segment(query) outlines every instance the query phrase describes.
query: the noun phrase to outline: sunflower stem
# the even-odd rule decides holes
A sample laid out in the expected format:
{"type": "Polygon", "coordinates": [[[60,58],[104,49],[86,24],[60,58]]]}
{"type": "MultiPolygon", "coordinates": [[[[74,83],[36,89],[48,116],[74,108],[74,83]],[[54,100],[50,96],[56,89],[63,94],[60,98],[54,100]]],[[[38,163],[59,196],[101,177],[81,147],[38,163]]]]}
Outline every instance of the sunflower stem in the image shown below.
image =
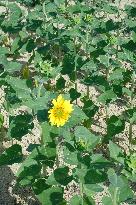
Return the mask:
{"type": "Polygon", "coordinates": [[[132,140],[132,129],[133,127],[131,122],[129,125],[129,152],[131,152],[131,148],[132,140]]]}
{"type": "Polygon", "coordinates": [[[117,205],[117,198],[118,188],[119,187],[115,188],[113,195],[113,205],[117,205]]]}
{"type": "MultiPolygon", "coordinates": [[[[42,169],[43,167],[42,172],[43,177],[44,176],[47,176],[47,167],[44,163],[42,169]]],[[[41,144],[45,149],[44,139],[43,138],[43,134],[41,134],[41,144]]],[[[40,128],[41,130],[41,127],[40,128]]]]}
{"type": "MultiPolygon", "coordinates": [[[[75,82],[75,90],[77,91],[77,83],[75,82]]],[[[78,102],[77,102],[77,99],[76,99],[76,106],[78,102]]],[[[76,73],[76,72],[75,72],[76,73]]],[[[76,74],[75,75],[76,75],[76,74]]]]}
{"type": "Polygon", "coordinates": [[[68,2],[69,1],[65,0],[65,7],[67,7],[68,3],[68,2]]]}
{"type": "MultiPolygon", "coordinates": [[[[108,56],[108,67],[106,69],[106,79],[108,82],[109,72],[110,68],[109,70],[110,65],[109,58],[109,54],[108,56]]],[[[108,112],[109,104],[106,103],[105,107],[106,115],[106,123],[108,119],[108,112]]]]}
{"type": "MultiPolygon", "coordinates": [[[[56,167],[59,168],[59,137],[57,137],[55,138],[56,150],[56,167]]],[[[60,131],[59,132],[60,134],[60,131]]]]}
{"type": "MultiPolygon", "coordinates": [[[[75,89],[77,92],[77,58],[76,45],[76,38],[74,41],[74,46],[75,60],[75,70],[74,68],[75,77],[74,82],[75,80],[75,89]]],[[[77,98],[76,100],[76,105],[77,103],[77,98]]]]}
{"type": "Polygon", "coordinates": [[[83,190],[83,184],[80,180],[80,192],[82,203],[80,204],[84,205],[83,190]]]}
{"type": "Polygon", "coordinates": [[[43,84],[42,84],[40,85],[39,85],[37,97],[39,98],[41,95],[41,91],[43,84]]]}
{"type": "Polygon", "coordinates": [[[43,6],[43,12],[45,19],[44,18],[45,22],[46,24],[47,19],[48,19],[45,7],[45,3],[47,2],[44,2],[42,6],[43,6]]]}
{"type": "MultiPolygon", "coordinates": [[[[80,181],[80,190],[81,202],[82,200],[81,204],[84,205],[84,198],[82,197],[84,197],[83,184],[81,180],[80,181]]],[[[79,167],[81,170],[82,168],[82,164],[80,162],[79,167]]]]}
{"type": "MultiPolygon", "coordinates": [[[[133,72],[132,79],[131,91],[130,104],[130,108],[133,109],[133,104],[134,92],[135,78],[135,72],[133,72]]],[[[132,139],[133,135],[133,124],[134,123],[130,122],[129,127],[129,151],[131,152],[132,139]]]]}
{"type": "MultiPolygon", "coordinates": [[[[89,85],[87,85],[86,94],[88,100],[89,98],[90,94],[89,96],[90,89],[89,85]]],[[[88,75],[87,76],[88,78],[88,75]]]]}
{"type": "MultiPolygon", "coordinates": [[[[119,13],[120,9],[120,6],[121,0],[119,0],[118,5],[118,9],[117,16],[118,22],[120,17],[120,11],[119,13]]],[[[116,59],[118,57],[119,45],[117,45],[116,48],[116,59]]],[[[117,36],[116,34],[117,38],[119,38],[120,34],[120,31],[118,27],[117,32],[117,36]]]]}
{"type": "MultiPolygon", "coordinates": [[[[89,29],[87,24],[86,37],[86,47],[85,45],[86,49],[86,57],[87,59],[90,58],[90,54],[88,53],[88,49],[89,35],[89,29]]],[[[89,100],[89,85],[87,85],[87,97],[89,100]]],[[[88,77],[88,70],[86,76],[88,77]]]]}
{"type": "MultiPolygon", "coordinates": [[[[56,150],[56,168],[58,169],[60,165],[59,156],[60,145],[59,142],[60,133],[60,129],[58,127],[59,131],[59,136],[55,138],[56,150]]],[[[61,185],[58,185],[58,187],[61,187],[61,185]]]]}

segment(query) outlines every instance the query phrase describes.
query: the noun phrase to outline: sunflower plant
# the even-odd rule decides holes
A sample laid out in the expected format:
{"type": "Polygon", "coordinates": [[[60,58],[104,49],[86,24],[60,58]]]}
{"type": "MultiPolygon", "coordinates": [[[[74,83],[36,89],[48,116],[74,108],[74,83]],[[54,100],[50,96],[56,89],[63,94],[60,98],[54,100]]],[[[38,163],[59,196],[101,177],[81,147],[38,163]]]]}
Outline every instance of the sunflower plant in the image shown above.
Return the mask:
{"type": "MultiPolygon", "coordinates": [[[[33,197],[33,203],[45,205],[96,205],[100,203],[106,205],[136,204],[135,191],[132,184],[136,182],[136,165],[135,152],[136,138],[135,134],[136,118],[136,31],[135,23],[136,19],[136,7],[135,2],[129,4],[111,0],[88,1],[78,0],[73,1],[61,0],[30,0],[0,1],[0,94],[1,98],[0,105],[0,111],[7,114],[0,114],[0,123],[1,145],[4,151],[0,153],[0,166],[19,166],[18,172],[14,173],[16,181],[16,188],[23,187],[23,189],[30,188],[30,198],[33,197]],[[25,138],[27,142],[24,147],[25,138]]],[[[25,204],[30,203],[26,200],[25,204]]]]}

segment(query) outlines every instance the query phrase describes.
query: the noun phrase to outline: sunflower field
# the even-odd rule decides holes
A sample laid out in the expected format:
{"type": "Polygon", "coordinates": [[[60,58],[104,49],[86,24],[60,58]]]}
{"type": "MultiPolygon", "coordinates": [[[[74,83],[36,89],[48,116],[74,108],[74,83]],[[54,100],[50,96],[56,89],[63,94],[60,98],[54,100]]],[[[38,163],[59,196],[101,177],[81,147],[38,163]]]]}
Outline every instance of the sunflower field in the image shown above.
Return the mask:
{"type": "MultiPolygon", "coordinates": [[[[108,0],[7,0],[0,0],[0,120],[0,170],[4,167],[12,168],[17,167],[14,174],[15,182],[14,186],[23,190],[29,189],[33,202],[10,202],[0,201],[0,205],[107,205],[136,205],[136,1],[108,0]]],[[[2,194],[0,189],[0,200],[2,194]]]]}

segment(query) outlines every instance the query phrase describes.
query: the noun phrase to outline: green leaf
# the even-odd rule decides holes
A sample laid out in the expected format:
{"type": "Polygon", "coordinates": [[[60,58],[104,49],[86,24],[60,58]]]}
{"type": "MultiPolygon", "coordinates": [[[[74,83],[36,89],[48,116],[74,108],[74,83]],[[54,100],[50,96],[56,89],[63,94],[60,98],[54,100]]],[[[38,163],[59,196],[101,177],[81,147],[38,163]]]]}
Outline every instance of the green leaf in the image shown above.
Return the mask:
{"type": "MultiPolygon", "coordinates": [[[[25,105],[30,108],[35,112],[33,113],[37,113],[38,110],[47,109],[47,104],[49,100],[48,96],[49,96],[46,92],[46,96],[39,97],[35,99],[29,99],[24,102],[24,106],[25,105]]],[[[45,111],[46,118],[47,120],[47,117],[48,113],[46,112],[45,111]]]]}
{"type": "MultiPolygon", "coordinates": [[[[127,61],[131,61],[134,62],[135,61],[134,58],[134,53],[130,50],[126,50],[130,47],[131,48],[132,47],[133,48],[131,44],[132,43],[127,43],[129,44],[123,44],[123,47],[127,49],[123,49],[123,52],[118,52],[118,58],[121,60],[127,61]]],[[[127,71],[128,73],[128,70],[127,71]]]]}
{"type": "Polygon", "coordinates": [[[87,148],[88,149],[92,149],[99,143],[100,139],[100,137],[98,136],[96,136],[89,131],[88,129],[83,126],[77,126],[75,129],[74,135],[75,133],[75,138],[77,142],[83,140],[81,141],[85,142],[85,144],[87,148]]]}
{"type": "Polygon", "coordinates": [[[96,192],[102,192],[104,190],[103,187],[97,184],[85,184],[84,186],[84,190],[86,195],[91,195],[96,192]]]}
{"type": "Polygon", "coordinates": [[[135,173],[131,173],[131,172],[124,169],[123,168],[122,173],[123,175],[127,177],[127,179],[135,183],[136,181],[136,174],[135,173]]]}
{"type": "Polygon", "coordinates": [[[21,53],[25,53],[26,52],[31,53],[36,47],[35,43],[33,39],[28,39],[26,43],[24,44],[23,45],[21,49],[20,50],[21,53]]]}
{"type": "Polygon", "coordinates": [[[86,205],[95,205],[95,202],[93,198],[89,195],[90,196],[84,195],[83,200],[83,204],[86,205]]]}
{"type": "Polygon", "coordinates": [[[82,204],[82,200],[81,196],[75,195],[71,198],[70,203],[72,205],[81,205],[82,204]]]}
{"type": "Polygon", "coordinates": [[[136,43],[136,32],[132,31],[132,38],[134,43],[136,43]]]}
{"type": "Polygon", "coordinates": [[[8,18],[5,19],[2,24],[3,27],[8,28],[9,32],[13,31],[12,30],[12,29],[9,28],[13,27],[13,28],[17,26],[20,21],[21,15],[22,17],[22,12],[20,7],[15,3],[9,3],[7,6],[7,7],[9,10],[8,14],[8,18]]]}
{"type": "Polygon", "coordinates": [[[39,177],[41,171],[42,165],[42,164],[46,165],[50,167],[53,167],[56,155],[56,149],[54,145],[55,144],[50,143],[47,147],[38,145],[32,150],[31,154],[28,155],[24,162],[23,162],[16,175],[18,177],[18,181],[22,186],[28,185],[34,182],[36,177],[39,177]]]}
{"type": "Polygon", "coordinates": [[[128,198],[129,199],[133,198],[133,193],[130,187],[129,188],[129,184],[128,181],[126,177],[121,175],[119,176],[115,173],[114,169],[109,169],[108,172],[108,177],[111,184],[109,188],[110,194],[111,194],[111,198],[115,200],[114,201],[116,200],[116,204],[117,203],[125,202],[128,198]]]}
{"type": "Polygon", "coordinates": [[[70,97],[72,101],[73,101],[80,97],[81,95],[81,93],[77,92],[76,89],[72,88],[69,90],[70,97]]]}
{"type": "Polygon", "coordinates": [[[39,161],[44,164],[45,164],[50,167],[53,167],[56,156],[56,147],[55,142],[51,142],[53,143],[48,143],[48,144],[43,146],[39,146],[33,150],[31,157],[39,161]]]}
{"type": "Polygon", "coordinates": [[[39,201],[42,205],[66,205],[66,203],[64,199],[63,198],[63,188],[59,187],[53,187],[46,189],[41,192],[41,193],[37,195],[37,197],[39,201]]]}
{"type": "Polygon", "coordinates": [[[13,53],[15,52],[19,49],[22,44],[20,38],[21,37],[16,37],[13,42],[11,48],[11,53],[15,54],[13,53]]]}
{"type": "Polygon", "coordinates": [[[118,86],[118,82],[117,84],[113,84],[113,89],[114,93],[118,96],[116,97],[122,98],[123,94],[123,89],[121,84],[119,85],[118,86]]]}
{"type": "Polygon", "coordinates": [[[117,134],[121,133],[125,128],[125,120],[120,117],[113,115],[107,120],[107,137],[110,138],[116,135],[117,134]]]}
{"type": "Polygon", "coordinates": [[[16,77],[13,77],[9,76],[6,78],[6,82],[16,91],[16,95],[18,98],[18,99],[26,101],[27,100],[31,98],[30,93],[31,95],[31,91],[30,89],[27,85],[27,81],[25,80],[20,79],[16,77]]]}
{"type": "Polygon", "coordinates": [[[27,157],[25,161],[24,161],[19,169],[16,174],[17,178],[17,183],[18,181],[20,185],[25,186],[30,184],[35,181],[36,176],[39,175],[39,174],[41,170],[41,166],[36,160],[32,159],[29,157],[27,157]]]}
{"type": "Polygon", "coordinates": [[[95,169],[89,169],[83,168],[81,169],[76,169],[76,173],[79,178],[82,182],[82,183],[87,184],[94,184],[101,183],[105,181],[106,181],[107,177],[107,176],[106,172],[101,170],[95,169]]]}
{"type": "Polygon", "coordinates": [[[100,108],[98,106],[94,104],[92,100],[84,98],[82,100],[83,104],[84,102],[83,110],[87,116],[87,118],[88,116],[90,121],[90,118],[94,117],[94,116],[98,110],[100,108]]]}
{"type": "Polygon", "coordinates": [[[51,187],[51,186],[46,183],[46,178],[39,178],[37,179],[36,179],[34,183],[32,185],[33,190],[36,195],[38,195],[44,191],[45,190],[51,187]]]}
{"type": "MultiPolygon", "coordinates": [[[[92,60],[84,64],[81,68],[81,70],[83,70],[87,72],[88,71],[92,71],[90,72],[98,70],[97,69],[97,64],[92,60]]],[[[95,51],[95,48],[91,48],[94,49],[95,51]]],[[[90,47],[89,46],[89,48],[90,48],[90,47]]]]}
{"type": "Polygon", "coordinates": [[[75,68],[75,66],[73,56],[69,55],[65,55],[63,61],[62,70],[62,74],[69,74],[73,72],[75,68]]]}
{"type": "MultiPolygon", "coordinates": [[[[52,143],[49,143],[45,145],[42,146],[38,145],[34,146],[34,147],[31,153],[28,158],[28,160],[31,159],[33,159],[39,162],[41,163],[39,164],[42,164],[47,165],[47,166],[52,168],[54,165],[55,160],[56,156],[56,147],[55,142],[50,142],[52,143]]],[[[29,147],[28,148],[29,150],[29,147]]]]}
{"type": "Polygon", "coordinates": [[[12,73],[16,71],[20,71],[22,67],[22,65],[20,63],[12,61],[8,61],[4,55],[1,55],[0,58],[1,63],[4,67],[4,70],[7,72],[12,73]]]}
{"type": "Polygon", "coordinates": [[[4,55],[9,53],[9,49],[6,47],[0,47],[0,55],[4,55]]]}
{"type": "Polygon", "coordinates": [[[59,127],[59,128],[55,126],[51,126],[48,122],[45,122],[41,124],[42,130],[42,137],[44,144],[49,143],[47,142],[52,142],[56,136],[63,136],[66,142],[70,142],[72,138],[72,134],[68,128],[68,131],[66,127],[59,127]]]}
{"type": "Polygon", "coordinates": [[[132,95],[132,91],[128,88],[124,87],[122,89],[123,94],[130,96],[132,95]]]}
{"type": "MultiPolygon", "coordinates": [[[[126,84],[131,81],[132,81],[133,71],[131,70],[126,70],[123,74],[123,83],[126,84]]],[[[126,87],[126,89],[127,89],[127,88],[126,87]]]]}
{"type": "Polygon", "coordinates": [[[19,32],[19,35],[22,41],[27,39],[28,38],[28,34],[25,28],[19,32]]]}
{"type": "Polygon", "coordinates": [[[5,69],[7,72],[11,72],[20,71],[22,67],[22,65],[20,63],[16,62],[8,62],[8,63],[5,68],[5,69]]]}
{"type": "Polygon", "coordinates": [[[136,43],[135,43],[131,40],[126,43],[122,44],[122,47],[125,49],[126,53],[126,58],[128,58],[128,61],[129,59],[133,61],[133,52],[135,52],[136,48],[135,49],[136,44],[136,43]]]}
{"type": "Polygon", "coordinates": [[[107,104],[112,101],[115,101],[117,97],[115,93],[114,93],[112,89],[110,90],[108,90],[103,93],[98,97],[98,101],[104,104],[107,104]]]}
{"type": "Polygon", "coordinates": [[[71,165],[78,165],[79,162],[78,161],[77,155],[78,153],[74,147],[75,146],[69,143],[65,143],[64,150],[64,162],[71,165]]]}
{"type": "Polygon", "coordinates": [[[134,4],[134,6],[132,5],[126,5],[125,8],[126,13],[131,17],[136,17],[136,8],[134,4]]]}
{"type": "Polygon", "coordinates": [[[98,59],[99,59],[100,63],[106,66],[107,67],[109,67],[109,56],[104,55],[100,55],[98,59]]]}
{"type": "Polygon", "coordinates": [[[0,166],[5,165],[11,165],[15,163],[20,163],[22,160],[23,159],[22,148],[20,145],[16,144],[13,145],[5,150],[0,156],[0,166]]]}
{"type": "Polygon", "coordinates": [[[66,186],[71,182],[73,178],[72,175],[70,177],[69,172],[69,168],[65,166],[66,167],[60,167],[54,170],[53,174],[50,175],[46,181],[47,184],[52,185],[60,185],[60,184],[64,186],[66,186]]]}
{"type": "Polygon", "coordinates": [[[100,75],[95,75],[97,74],[93,75],[92,74],[90,75],[86,78],[85,79],[83,82],[85,85],[95,86],[100,90],[104,91],[105,93],[105,89],[106,90],[110,88],[108,83],[105,77],[106,76],[100,75]]]}
{"type": "Polygon", "coordinates": [[[8,87],[4,89],[5,91],[5,100],[4,104],[5,108],[8,107],[8,109],[11,108],[15,109],[13,108],[18,108],[20,106],[21,102],[21,100],[19,100],[19,99],[16,95],[16,94],[15,90],[11,87],[8,87]]]}
{"type": "Polygon", "coordinates": [[[52,139],[50,135],[51,129],[50,125],[48,124],[50,123],[45,122],[41,124],[42,132],[42,139],[44,144],[46,144],[48,142],[52,142],[52,139]]]}
{"type": "Polygon", "coordinates": [[[109,145],[110,157],[116,161],[120,162],[120,163],[124,164],[124,155],[122,149],[117,145],[111,141],[110,140],[109,145]]]}
{"type": "Polygon", "coordinates": [[[102,154],[92,154],[91,159],[91,166],[93,166],[95,168],[101,168],[99,169],[109,167],[113,166],[113,162],[110,161],[103,157],[102,154]]]}
{"type": "Polygon", "coordinates": [[[16,1],[22,4],[25,4],[23,5],[30,7],[28,6],[32,6],[32,7],[36,5],[38,2],[37,0],[18,0],[16,1]]]}
{"type": "Polygon", "coordinates": [[[59,90],[66,88],[65,87],[66,80],[61,76],[57,81],[56,84],[56,88],[59,90]]]}
{"type": "Polygon", "coordinates": [[[115,187],[119,187],[121,182],[120,182],[118,177],[115,172],[114,169],[110,168],[107,173],[108,173],[108,178],[111,184],[115,187]]]}
{"type": "Polygon", "coordinates": [[[84,204],[85,205],[95,205],[95,201],[93,200],[91,196],[86,196],[85,194],[82,200],[81,196],[77,195],[75,195],[71,198],[70,203],[70,205],[80,205],[84,204]]]}
{"type": "Polygon", "coordinates": [[[104,4],[103,6],[103,10],[108,13],[113,14],[117,14],[118,10],[117,6],[113,5],[115,6],[113,6],[109,4],[104,4]]]}
{"type": "Polygon", "coordinates": [[[123,80],[123,69],[115,69],[110,75],[108,79],[110,81],[116,82],[115,83],[119,81],[119,82],[123,80]]]}
{"type": "Polygon", "coordinates": [[[123,114],[124,114],[126,120],[131,123],[134,124],[136,123],[136,107],[132,108],[134,109],[129,109],[125,110],[123,114]]]}
{"type": "Polygon", "coordinates": [[[10,116],[10,123],[8,133],[8,137],[18,139],[16,140],[21,140],[21,138],[25,135],[29,133],[29,131],[33,129],[34,128],[33,119],[32,115],[28,114],[21,115],[20,113],[20,115],[12,116],[10,116]]]}
{"type": "Polygon", "coordinates": [[[88,119],[88,118],[82,110],[82,109],[77,106],[73,106],[74,111],[72,113],[70,118],[68,122],[65,126],[66,127],[68,127],[69,128],[74,126],[80,123],[85,122],[83,121],[88,119]]]}
{"type": "Polygon", "coordinates": [[[102,201],[103,205],[107,205],[112,204],[112,199],[110,197],[106,196],[105,195],[102,199],[102,201]]]}
{"type": "Polygon", "coordinates": [[[119,203],[124,202],[129,199],[133,199],[134,195],[132,189],[130,188],[127,180],[124,180],[124,184],[123,185],[120,189],[119,199],[119,203]]]}

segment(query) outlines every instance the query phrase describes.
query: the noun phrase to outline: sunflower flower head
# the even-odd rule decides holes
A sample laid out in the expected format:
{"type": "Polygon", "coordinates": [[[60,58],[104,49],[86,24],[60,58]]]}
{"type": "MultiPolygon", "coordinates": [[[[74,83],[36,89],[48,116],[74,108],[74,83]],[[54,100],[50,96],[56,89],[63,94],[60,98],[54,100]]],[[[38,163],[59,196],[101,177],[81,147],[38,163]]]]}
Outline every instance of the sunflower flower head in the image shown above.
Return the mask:
{"type": "Polygon", "coordinates": [[[49,120],[52,126],[55,125],[58,127],[62,126],[67,122],[70,117],[70,115],[72,112],[73,111],[72,104],[70,104],[70,100],[66,100],[61,96],[63,95],[59,95],[56,100],[54,98],[52,102],[53,106],[49,111],[49,120]]]}

